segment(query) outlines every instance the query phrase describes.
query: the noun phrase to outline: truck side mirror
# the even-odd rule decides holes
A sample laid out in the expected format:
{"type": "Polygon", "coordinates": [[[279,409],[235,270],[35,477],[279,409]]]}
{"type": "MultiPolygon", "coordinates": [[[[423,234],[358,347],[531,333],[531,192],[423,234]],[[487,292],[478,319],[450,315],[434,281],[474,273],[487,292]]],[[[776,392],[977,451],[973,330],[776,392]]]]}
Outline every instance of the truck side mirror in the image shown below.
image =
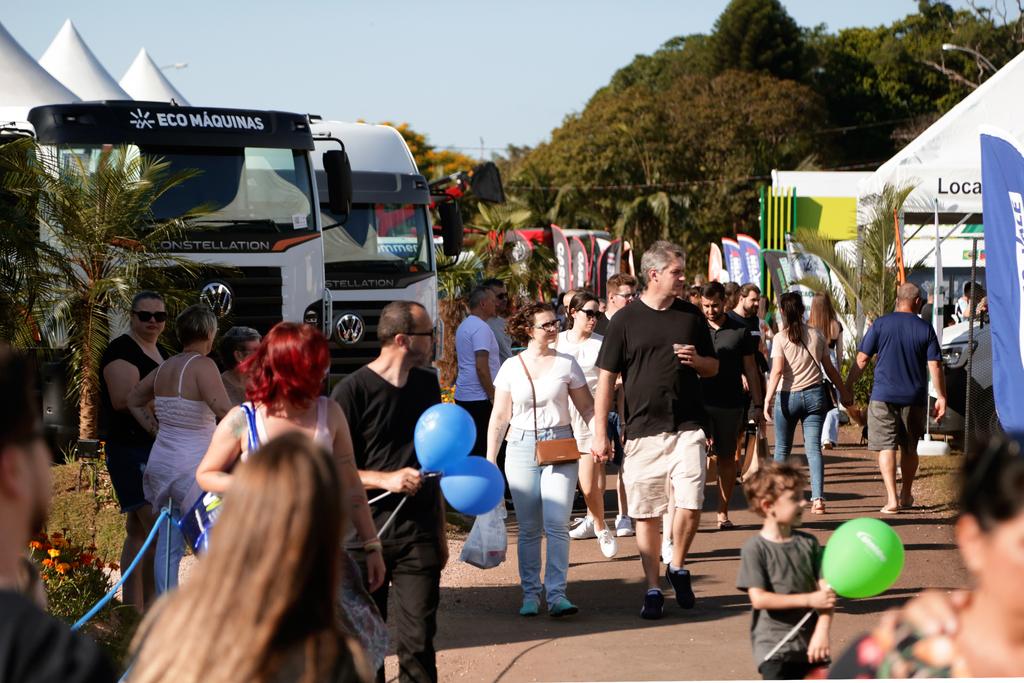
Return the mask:
{"type": "Polygon", "coordinates": [[[330,150],[323,153],[323,164],[327,179],[329,199],[328,205],[331,212],[338,215],[343,215],[347,217],[351,210],[352,196],[352,175],[351,166],[346,152],[342,150],[330,150]]]}
{"type": "Polygon", "coordinates": [[[453,257],[457,256],[461,253],[463,244],[463,223],[458,204],[454,201],[437,204],[443,244],[443,252],[446,256],[453,257]]]}

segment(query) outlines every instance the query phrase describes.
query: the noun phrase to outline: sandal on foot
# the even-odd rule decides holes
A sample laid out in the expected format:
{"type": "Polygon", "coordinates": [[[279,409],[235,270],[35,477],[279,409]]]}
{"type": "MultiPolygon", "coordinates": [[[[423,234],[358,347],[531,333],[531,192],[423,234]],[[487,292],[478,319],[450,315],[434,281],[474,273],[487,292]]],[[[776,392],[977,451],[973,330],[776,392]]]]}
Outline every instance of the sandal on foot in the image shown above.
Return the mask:
{"type": "Polygon", "coordinates": [[[895,508],[884,507],[880,509],[880,513],[885,514],[892,515],[899,514],[901,509],[899,506],[893,507],[895,508]]]}
{"type": "Polygon", "coordinates": [[[724,530],[733,529],[736,525],[728,519],[724,520],[719,520],[717,523],[719,530],[724,530]]]}
{"type": "Polygon", "coordinates": [[[824,500],[819,498],[814,500],[811,505],[810,512],[813,514],[825,514],[826,511],[825,508],[824,500]]]}

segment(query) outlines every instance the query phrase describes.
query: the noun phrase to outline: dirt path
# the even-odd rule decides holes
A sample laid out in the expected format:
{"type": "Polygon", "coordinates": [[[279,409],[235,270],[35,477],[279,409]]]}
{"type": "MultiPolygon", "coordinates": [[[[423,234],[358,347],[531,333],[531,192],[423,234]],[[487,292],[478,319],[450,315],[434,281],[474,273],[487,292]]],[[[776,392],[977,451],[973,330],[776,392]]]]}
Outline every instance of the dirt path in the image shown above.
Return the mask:
{"type": "MultiPolygon", "coordinates": [[[[619,556],[609,561],[600,554],[596,540],[572,541],[568,595],[582,610],[570,619],[554,620],[544,615],[529,620],[516,616],[521,599],[516,571],[515,538],[510,534],[509,558],[501,567],[483,572],[453,560],[442,579],[442,602],[437,640],[439,674],[443,681],[731,679],[759,679],[752,660],[749,639],[750,610],[746,595],[734,589],[740,546],[760,526],[755,514],[748,512],[739,489],[731,502],[735,530],[717,531],[714,514],[706,512],[688,562],[698,599],[697,607],[687,612],[677,607],[668,591],[664,619],[650,623],[639,618],[643,591],[635,538],[619,539],[619,556]]],[[[907,549],[907,561],[899,582],[882,597],[859,601],[841,600],[833,631],[834,657],[858,634],[876,622],[877,615],[927,587],[962,587],[967,579],[951,537],[950,479],[958,464],[957,458],[922,458],[922,475],[915,486],[918,508],[898,516],[884,516],[898,531],[907,549]]],[[[824,542],[839,523],[857,516],[881,516],[882,488],[874,456],[860,447],[846,446],[826,455],[826,496],[829,512],[823,518],[806,514],[804,528],[824,542]]],[[[398,675],[394,656],[387,662],[388,680],[398,675]]],[[[710,511],[716,499],[710,489],[705,511],[710,511]]],[[[853,442],[852,431],[843,435],[843,442],[853,442]]],[[[452,558],[458,558],[458,547],[452,547],[452,558]]]]}

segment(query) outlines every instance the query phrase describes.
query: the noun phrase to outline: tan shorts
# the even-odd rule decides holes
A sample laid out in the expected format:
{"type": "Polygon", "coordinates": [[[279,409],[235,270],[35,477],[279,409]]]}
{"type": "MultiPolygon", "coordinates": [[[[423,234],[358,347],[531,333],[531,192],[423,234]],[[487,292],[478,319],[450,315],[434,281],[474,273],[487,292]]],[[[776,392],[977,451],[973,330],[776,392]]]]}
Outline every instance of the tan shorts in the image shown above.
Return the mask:
{"type": "Polygon", "coordinates": [[[706,436],[702,429],[668,433],[627,440],[624,447],[622,474],[628,501],[628,513],[630,517],[641,519],[656,518],[667,512],[669,504],[668,480],[672,481],[672,497],[675,508],[699,510],[703,507],[707,462],[706,451],[706,436]]]}
{"type": "Polygon", "coordinates": [[[868,407],[868,448],[872,451],[894,450],[899,449],[916,452],[917,443],[925,432],[926,422],[928,418],[926,405],[907,406],[871,400],[868,407]]]}

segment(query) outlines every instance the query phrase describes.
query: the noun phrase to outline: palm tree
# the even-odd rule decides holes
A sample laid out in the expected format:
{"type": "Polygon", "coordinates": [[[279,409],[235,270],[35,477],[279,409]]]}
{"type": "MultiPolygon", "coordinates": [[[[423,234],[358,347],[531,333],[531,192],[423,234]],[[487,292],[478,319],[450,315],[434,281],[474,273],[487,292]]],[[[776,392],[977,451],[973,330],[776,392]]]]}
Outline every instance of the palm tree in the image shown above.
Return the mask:
{"type": "Polygon", "coordinates": [[[646,195],[637,196],[633,200],[621,203],[619,218],[615,225],[616,234],[631,241],[636,251],[641,252],[656,241],[676,238],[688,254],[692,247],[686,233],[678,230],[673,231],[671,226],[681,224],[683,215],[689,204],[686,197],[662,191],[646,195]]]}
{"type": "Polygon", "coordinates": [[[173,292],[182,278],[196,278],[198,263],[160,251],[161,242],[180,239],[190,227],[190,221],[203,212],[203,206],[171,220],[157,220],[153,214],[154,203],[168,191],[198,174],[194,171],[169,172],[170,163],[138,154],[125,147],[105,150],[96,157],[92,169],[78,156],[59,158],[36,147],[32,153],[15,159],[10,186],[4,188],[20,201],[33,202],[42,245],[39,262],[33,265],[47,279],[47,289],[35,308],[39,326],[50,339],[66,346],[70,368],[69,393],[79,401],[79,438],[96,439],[99,389],[98,375],[101,358],[117,320],[117,312],[127,310],[134,292],[143,287],[173,292]]]}
{"type": "Polygon", "coordinates": [[[820,258],[830,270],[832,285],[816,277],[804,277],[795,282],[816,291],[830,293],[839,312],[857,316],[858,340],[865,319],[872,320],[894,310],[898,280],[898,266],[896,259],[894,214],[900,211],[914,187],[910,185],[896,186],[886,183],[881,192],[867,197],[866,223],[860,227],[856,249],[839,249],[837,242],[822,237],[814,230],[799,229],[793,233],[793,240],[802,251],[820,258]]]}

